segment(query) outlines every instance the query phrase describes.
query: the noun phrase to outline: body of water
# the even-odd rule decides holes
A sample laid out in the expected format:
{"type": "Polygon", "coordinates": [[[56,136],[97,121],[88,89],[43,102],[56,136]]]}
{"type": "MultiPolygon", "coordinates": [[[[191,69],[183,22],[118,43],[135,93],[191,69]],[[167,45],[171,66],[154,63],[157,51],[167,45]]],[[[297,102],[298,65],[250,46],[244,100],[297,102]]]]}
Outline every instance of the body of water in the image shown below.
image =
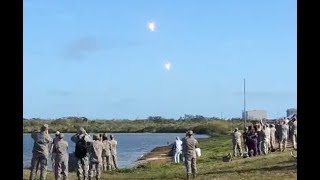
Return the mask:
{"type": "MultiPolygon", "coordinates": [[[[185,135],[185,133],[114,133],[115,138],[118,142],[117,150],[118,156],[118,163],[120,168],[127,168],[131,167],[136,163],[134,162],[144,154],[150,151],[154,148],[160,146],[165,146],[169,142],[170,144],[174,142],[176,137],[178,136],[182,139],[185,135]]],[[[30,134],[24,134],[23,139],[23,167],[30,167],[32,155],[33,141],[30,134]]],[[[71,140],[71,136],[75,134],[65,133],[64,139],[69,142],[69,153],[74,152],[75,144],[71,140]]],[[[195,135],[195,138],[207,138],[207,135],[195,135]]],[[[50,161],[47,168],[51,169],[51,163],[50,161]]],[[[54,134],[51,134],[52,139],[54,136],[54,134]]]]}

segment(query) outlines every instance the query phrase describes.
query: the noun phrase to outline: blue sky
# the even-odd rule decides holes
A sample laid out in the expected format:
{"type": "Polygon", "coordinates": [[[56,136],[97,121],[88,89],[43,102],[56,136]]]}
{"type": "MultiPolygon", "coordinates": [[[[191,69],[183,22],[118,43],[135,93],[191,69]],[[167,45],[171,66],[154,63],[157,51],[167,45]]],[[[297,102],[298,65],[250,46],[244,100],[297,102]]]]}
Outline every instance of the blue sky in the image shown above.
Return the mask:
{"type": "Polygon", "coordinates": [[[266,110],[269,118],[285,116],[286,108],[297,107],[297,24],[296,1],[288,0],[270,0],[266,1],[246,0],[241,1],[235,0],[222,1],[214,0],[163,0],[159,1],[143,0],[48,1],[24,0],[23,76],[23,106],[25,118],[39,117],[44,118],[55,118],[67,116],[84,116],[90,118],[126,118],[130,119],[143,118],[153,115],[175,118],[188,114],[221,117],[221,113],[224,118],[240,117],[243,109],[243,79],[246,79],[247,110],[266,110]],[[150,21],[156,22],[156,30],[152,32],[148,30],[147,25],[150,21]],[[170,62],[173,66],[169,71],[164,68],[165,62],[170,62]]]}

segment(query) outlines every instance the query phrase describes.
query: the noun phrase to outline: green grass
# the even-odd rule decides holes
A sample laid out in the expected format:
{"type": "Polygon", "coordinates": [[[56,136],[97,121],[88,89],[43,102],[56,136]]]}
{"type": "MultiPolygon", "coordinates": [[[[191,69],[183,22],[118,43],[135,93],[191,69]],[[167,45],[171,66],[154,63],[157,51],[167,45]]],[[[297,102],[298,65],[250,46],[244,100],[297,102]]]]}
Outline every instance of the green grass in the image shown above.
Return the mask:
{"type": "MultiPolygon", "coordinates": [[[[222,135],[207,139],[200,140],[199,144],[202,150],[202,156],[197,159],[197,164],[198,174],[197,179],[215,179],[219,180],[252,179],[297,179],[295,160],[290,156],[289,152],[275,152],[264,156],[242,159],[244,158],[237,158],[230,162],[222,162],[221,157],[231,152],[231,143],[230,136],[226,136],[222,135]]],[[[164,160],[152,161],[139,168],[131,169],[123,169],[118,172],[107,173],[103,173],[102,179],[185,179],[185,168],[183,164],[174,164],[172,161],[168,162],[164,160]]],[[[28,179],[29,174],[29,170],[24,170],[23,173],[24,179],[28,179]]],[[[49,180],[53,179],[53,173],[49,172],[47,178],[49,180]]],[[[76,179],[75,173],[70,173],[70,179],[76,179]]],[[[168,149],[163,148],[158,151],[167,151],[168,149]]]]}

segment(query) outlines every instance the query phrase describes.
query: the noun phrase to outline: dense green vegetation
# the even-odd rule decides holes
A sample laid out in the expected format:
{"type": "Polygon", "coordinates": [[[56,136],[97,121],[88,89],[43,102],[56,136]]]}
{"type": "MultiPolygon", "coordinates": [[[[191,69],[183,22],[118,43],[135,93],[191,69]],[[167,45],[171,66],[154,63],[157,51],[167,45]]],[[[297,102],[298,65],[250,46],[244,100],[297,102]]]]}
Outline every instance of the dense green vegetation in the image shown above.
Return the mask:
{"type": "MultiPolygon", "coordinates": [[[[197,159],[198,179],[222,179],[226,180],[243,179],[268,179],[272,180],[277,179],[291,179],[289,180],[297,179],[297,171],[294,159],[290,155],[288,151],[284,152],[275,152],[267,155],[244,159],[242,158],[236,158],[230,162],[222,162],[222,157],[232,151],[231,141],[230,136],[222,135],[211,138],[199,140],[199,145],[202,150],[202,156],[197,159]]],[[[122,169],[117,172],[103,173],[101,179],[186,179],[184,163],[174,164],[172,159],[168,160],[161,160],[151,161],[144,165],[136,168],[128,169],[122,169]]],[[[28,179],[30,171],[25,169],[23,172],[24,179],[28,179]]],[[[164,152],[159,152],[159,154],[168,152],[170,148],[160,148],[156,151],[166,151],[164,152]]],[[[49,180],[54,180],[53,172],[49,172],[47,178],[49,180]]],[[[76,174],[71,172],[68,179],[76,179],[76,174]]]]}
{"type": "Polygon", "coordinates": [[[51,133],[56,131],[67,132],[76,132],[79,127],[84,127],[87,131],[91,133],[116,132],[120,132],[137,133],[141,132],[162,133],[167,133],[172,132],[183,133],[190,129],[199,134],[228,134],[233,127],[243,128],[243,123],[240,119],[226,120],[221,120],[217,118],[206,118],[202,116],[186,116],[177,120],[171,119],[167,119],[160,117],[149,117],[148,119],[130,120],[89,120],[86,118],[68,117],[70,118],[62,118],[54,120],[50,120],[32,119],[30,120],[24,119],[23,124],[23,133],[29,133],[40,128],[42,124],[47,123],[49,126],[51,133]]]}

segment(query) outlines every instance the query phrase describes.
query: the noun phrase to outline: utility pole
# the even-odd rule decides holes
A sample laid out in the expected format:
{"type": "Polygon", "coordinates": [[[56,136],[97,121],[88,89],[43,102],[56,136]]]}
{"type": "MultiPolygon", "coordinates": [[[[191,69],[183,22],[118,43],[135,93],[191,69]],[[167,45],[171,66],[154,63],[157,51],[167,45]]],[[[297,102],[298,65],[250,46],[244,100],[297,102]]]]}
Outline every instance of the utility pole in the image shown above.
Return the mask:
{"type": "Polygon", "coordinates": [[[246,120],[247,116],[246,111],[246,93],[245,82],[245,78],[244,81],[244,129],[246,126],[246,120]]]}

